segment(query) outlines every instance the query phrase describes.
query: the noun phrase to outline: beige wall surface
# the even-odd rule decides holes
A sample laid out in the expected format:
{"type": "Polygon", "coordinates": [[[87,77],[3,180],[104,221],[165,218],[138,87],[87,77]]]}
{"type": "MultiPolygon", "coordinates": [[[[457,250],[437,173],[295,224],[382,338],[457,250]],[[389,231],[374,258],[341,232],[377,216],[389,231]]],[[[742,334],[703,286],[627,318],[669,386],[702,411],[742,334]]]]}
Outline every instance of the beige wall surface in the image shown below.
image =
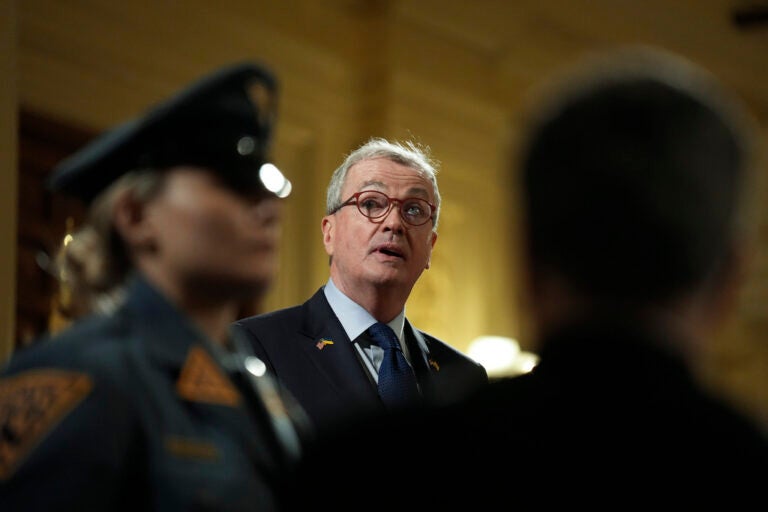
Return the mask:
{"type": "MultiPolygon", "coordinates": [[[[406,310],[414,323],[464,351],[475,336],[490,334],[518,337],[524,348],[535,350],[527,338],[513,250],[516,238],[515,203],[505,178],[520,127],[521,113],[533,88],[561,67],[590,52],[626,43],[654,44],[681,53],[717,74],[747,102],[758,118],[764,137],[768,132],[768,26],[738,27],[731,20],[735,1],[717,0],[618,2],[611,0],[508,1],[504,0],[378,0],[190,1],[27,0],[18,3],[18,87],[21,105],[79,125],[101,129],[132,116],[203,73],[238,59],[258,59],[270,65],[281,79],[282,93],[275,155],[277,162],[294,181],[294,193],[289,202],[281,274],[266,306],[276,308],[301,302],[327,280],[327,261],[321,242],[320,226],[326,180],[345,154],[371,135],[414,139],[429,146],[441,164],[440,179],[444,207],[432,265],[415,288],[406,310]]],[[[736,398],[741,405],[768,421],[768,344],[764,343],[768,307],[766,240],[761,240],[762,256],[757,259],[738,319],[717,346],[707,369],[713,384],[736,398]]]]}

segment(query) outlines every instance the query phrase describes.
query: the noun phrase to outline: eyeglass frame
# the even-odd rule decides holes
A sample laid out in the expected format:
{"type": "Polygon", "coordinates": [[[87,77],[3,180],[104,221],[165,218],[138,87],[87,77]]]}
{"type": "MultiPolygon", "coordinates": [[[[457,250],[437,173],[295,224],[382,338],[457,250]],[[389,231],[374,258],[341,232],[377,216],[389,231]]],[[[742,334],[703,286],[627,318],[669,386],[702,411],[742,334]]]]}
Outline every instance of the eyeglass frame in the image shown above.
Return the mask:
{"type": "Polygon", "coordinates": [[[392,198],[383,192],[376,190],[364,190],[355,193],[330,212],[330,216],[336,213],[342,208],[346,206],[355,205],[360,213],[370,221],[376,223],[382,222],[389,215],[396,202],[397,204],[400,217],[407,225],[415,227],[423,226],[432,220],[434,225],[434,217],[437,206],[425,199],[420,197],[410,196],[402,199],[392,198]],[[359,196],[367,193],[375,193],[384,196],[388,202],[388,207],[384,213],[376,217],[372,217],[367,214],[361,209],[359,201],[359,196]],[[430,215],[425,221],[419,224],[415,224],[408,220],[405,216],[402,209],[402,204],[410,200],[416,200],[425,202],[430,208],[430,215]]]}

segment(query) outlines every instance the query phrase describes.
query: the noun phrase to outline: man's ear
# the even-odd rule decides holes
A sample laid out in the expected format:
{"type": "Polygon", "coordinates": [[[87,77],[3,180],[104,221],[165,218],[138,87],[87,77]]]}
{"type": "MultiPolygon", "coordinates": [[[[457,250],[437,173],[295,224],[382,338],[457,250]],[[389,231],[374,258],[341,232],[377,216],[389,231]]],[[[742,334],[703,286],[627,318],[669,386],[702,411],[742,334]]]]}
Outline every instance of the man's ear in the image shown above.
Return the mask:
{"type": "Polygon", "coordinates": [[[734,244],[729,251],[712,283],[710,307],[710,315],[717,323],[721,323],[729,317],[738,306],[740,295],[751,267],[754,262],[751,257],[754,256],[754,252],[749,250],[745,245],[734,244]]]}
{"type": "Polygon", "coordinates": [[[436,232],[432,231],[431,235],[430,248],[430,253],[429,253],[425,267],[425,269],[429,269],[431,265],[431,252],[434,247],[435,244],[438,236],[436,232]]]}
{"type": "Polygon", "coordinates": [[[328,215],[323,218],[321,224],[321,228],[323,235],[323,242],[326,252],[330,256],[332,256],[333,250],[333,238],[335,234],[334,231],[335,227],[333,215],[328,215]]]}
{"type": "Polygon", "coordinates": [[[155,244],[155,235],[152,223],[148,220],[146,203],[137,199],[131,191],[126,191],[116,197],[112,210],[113,220],[115,228],[127,246],[129,250],[144,248],[152,248],[155,244]]]}

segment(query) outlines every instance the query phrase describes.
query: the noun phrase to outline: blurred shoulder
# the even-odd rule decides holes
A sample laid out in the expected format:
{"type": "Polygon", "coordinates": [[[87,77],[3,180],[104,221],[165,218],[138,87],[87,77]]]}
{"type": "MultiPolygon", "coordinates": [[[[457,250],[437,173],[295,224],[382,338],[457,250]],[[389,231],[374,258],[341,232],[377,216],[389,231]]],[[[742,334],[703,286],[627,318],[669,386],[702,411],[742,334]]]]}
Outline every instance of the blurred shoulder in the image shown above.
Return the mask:
{"type": "Polygon", "coordinates": [[[100,367],[111,368],[120,367],[119,362],[127,348],[126,339],[131,337],[131,332],[118,317],[111,315],[95,315],[87,317],[58,333],[44,336],[29,346],[18,350],[11,356],[2,372],[5,375],[41,367],[52,368],[95,369],[100,367]]]}
{"type": "Polygon", "coordinates": [[[243,318],[233,323],[233,329],[253,334],[268,329],[295,330],[306,323],[325,319],[334,313],[325,297],[321,288],[311,297],[303,303],[243,318]]]}
{"type": "Polygon", "coordinates": [[[238,320],[234,322],[234,326],[246,329],[254,327],[261,327],[269,325],[278,325],[282,324],[289,325],[302,316],[302,304],[288,307],[247,317],[238,320]]]}

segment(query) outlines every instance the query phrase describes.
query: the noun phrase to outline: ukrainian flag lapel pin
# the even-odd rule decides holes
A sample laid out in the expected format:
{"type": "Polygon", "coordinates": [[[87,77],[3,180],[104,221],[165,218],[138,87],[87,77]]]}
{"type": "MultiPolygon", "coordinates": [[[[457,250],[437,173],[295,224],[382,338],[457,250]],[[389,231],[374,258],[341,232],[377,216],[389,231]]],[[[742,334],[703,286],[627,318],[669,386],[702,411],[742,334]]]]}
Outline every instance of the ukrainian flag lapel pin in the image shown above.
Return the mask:
{"type": "Polygon", "coordinates": [[[322,338],[316,344],[317,349],[320,350],[324,349],[326,345],[333,345],[334,343],[333,341],[328,339],[322,338]]]}

